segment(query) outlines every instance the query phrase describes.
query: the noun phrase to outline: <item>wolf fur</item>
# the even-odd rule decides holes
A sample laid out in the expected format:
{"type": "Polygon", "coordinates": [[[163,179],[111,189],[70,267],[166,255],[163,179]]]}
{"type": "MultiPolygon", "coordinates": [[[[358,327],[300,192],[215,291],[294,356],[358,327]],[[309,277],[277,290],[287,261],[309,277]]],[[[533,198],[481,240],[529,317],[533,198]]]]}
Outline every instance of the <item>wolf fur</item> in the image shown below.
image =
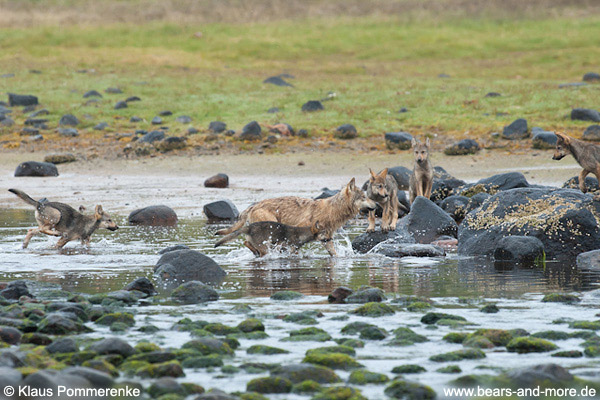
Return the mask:
{"type": "MultiPolygon", "coordinates": [[[[388,169],[386,168],[377,175],[370,169],[370,178],[367,185],[367,197],[381,206],[383,210],[382,213],[381,230],[384,232],[395,230],[398,219],[399,202],[397,197],[398,189],[398,185],[396,180],[392,176],[388,175],[388,169]]],[[[369,211],[367,232],[375,232],[376,217],[375,211],[369,211]]]]}
{"type": "Polygon", "coordinates": [[[410,204],[412,204],[417,196],[422,196],[429,199],[431,195],[434,174],[432,165],[429,159],[430,142],[428,137],[425,143],[419,142],[413,138],[412,141],[412,146],[415,158],[415,160],[412,174],[409,181],[409,196],[410,204]]]}

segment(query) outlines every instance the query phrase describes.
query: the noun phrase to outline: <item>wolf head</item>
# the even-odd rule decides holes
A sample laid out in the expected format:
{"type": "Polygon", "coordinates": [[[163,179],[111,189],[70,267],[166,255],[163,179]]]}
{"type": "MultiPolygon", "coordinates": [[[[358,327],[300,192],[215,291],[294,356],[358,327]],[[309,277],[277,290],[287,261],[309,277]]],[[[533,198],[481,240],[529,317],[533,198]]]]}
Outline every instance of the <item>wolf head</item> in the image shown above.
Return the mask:
{"type": "Polygon", "coordinates": [[[103,211],[102,205],[96,205],[94,217],[96,221],[99,221],[99,228],[104,228],[109,230],[114,231],[118,229],[118,227],[116,223],[112,221],[110,215],[103,211]]]}
{"type": "Polygon", "coordinates": [[[376,203],[372,200],[367,197],[365,192],[356,186],[355,182],[355,178],[353,178],[345,187],[342,192],[347,202],[351,204],[351,205],[354,210],[365,211],[373,211],[376,207],[376,203]]]}
{"type": "Polygon", "coordinates": [[[419,164],[423,164],[427,162],[429,154],[430,146],[430,141],[428,137],[423,145],[423,142],[417,141],[414,137],[412,140],[412,146],[415,158],[415,161],[419,164]]]}
{"type": "Polygon", "coordinates": [[[570,144],[571,138],[564,134],[556,132],[557,140],[556,146],[554,154],[552,158],[554,160],[560,160],[567,155],[571,153],[570,148],[570,144]]]}
{"type": "Polygon", "coordinates": [[[388,172],[388,168],[386,168],[377,175],[370,169],[369,170],[371,176],[369,182],[369,189],[373,196],[377,199],[387,199],[390,195],[390,194],[387,188],[386,181],[387,176],[388,172]]]}

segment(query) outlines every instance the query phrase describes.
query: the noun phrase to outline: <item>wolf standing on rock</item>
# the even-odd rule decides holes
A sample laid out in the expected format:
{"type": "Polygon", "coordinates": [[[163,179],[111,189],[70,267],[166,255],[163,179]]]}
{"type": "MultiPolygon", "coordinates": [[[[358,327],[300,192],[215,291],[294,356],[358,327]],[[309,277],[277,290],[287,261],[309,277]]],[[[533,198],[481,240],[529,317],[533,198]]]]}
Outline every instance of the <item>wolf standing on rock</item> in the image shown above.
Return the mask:
{"type": "MultiPolygon", "coordinates": [[[[397,182],[392,176],[388,175],[388,167],[376,175],[370,170],[370,178],[367,187],[367,197],[380,205],[383,209],[382,214],[381,230],[384,232],[395,230],[398,219],[398,215],[399,203],[397,195],[398,191],[398,186],[397,182]]],[[[375,210],[369,211],[367,232],[374,232],[376,220],[375,215],[375,210]]]]}
{"type": "Polygon", "coordinates": [[[431,195],[433,182],[433,167],[429,159],[430,141],[428,137],[424,144],[413,138],[412,141],[412,147],[414,152],[415,160],[413,171],[409,183],[409,193],[410,203],[412,204],[417,196],[422,196],[429,199],[431,195]]]}
{"type": "MultiPolygon", "coordinates": [[[[578,140],[564,134],[556,132],[557,140],[555,152],[553,156],[553,160],[560,160],[570,153],[583,169],[580,173],[578,178],[579,182],[579,187],[583,194],[587,192],[585,181],[586,176],[591,173],[595,175],[600,182],[600,146],[578,140]]],[[[600,200],[600,195],[595,195],[596,200],[600,200]]]]}

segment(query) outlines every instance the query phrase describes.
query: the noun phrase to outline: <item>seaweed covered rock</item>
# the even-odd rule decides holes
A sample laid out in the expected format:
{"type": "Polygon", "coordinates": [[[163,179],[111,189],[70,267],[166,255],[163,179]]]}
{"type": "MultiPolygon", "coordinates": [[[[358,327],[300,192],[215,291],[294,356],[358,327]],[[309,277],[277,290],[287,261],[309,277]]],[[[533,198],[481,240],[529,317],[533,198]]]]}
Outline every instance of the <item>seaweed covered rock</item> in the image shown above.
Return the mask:
{"type": "Polygon", "coordinates": [[[179,282],[194,281],[199,281],[205,284],[217,284],[221,282],[226,275],[226,273],[213,259],[201,253],[194,250],[183,249],[164,253],[158,261],[154,269],[154,274],[160,279],[164,281],[175,281],[179,282]]]}
{"type": "Polygon", "coordinates": [[[300,383],[304,381],[311,380],[320,384],[327,384],[340,382],[340,378],[332,369],[322,366],[304,363],[299,364],[294,364],[279,366],[271,371],[271,376],[277,376],[288,379],[293,383],[296,384],[300,383]]]}
{"type": "Polygon", "coordinates": [[[371,317],[377,317],[387,315],[391,315],[395,313],[394,309],[390,306],[386,304],[382,303],[375,302],[371,302],[363,305],[359,307],[352,311],[352,313],[357,315],[371,317]]]}
{"type": "Polygon", "coordinates": [[[500,239],[510,235],[535,237],[542,241],[547,258],[574,258],[580,253],[596,249],[600,238],[600,203],[593,202],[591,197],[575,190],[544,188],[519,188],[500,192],[490,198],[480,207],[470,212],[460,226],[458,250],[459,254],[468,256],[493,254],[500,239]]]}
{"type": "Polygon", "coordinates": [[[415,239],[411,233],[403,227],[397,226],[394,231],[384,232],[377,230],[375,232],[363,233],[352,240],[352,247],[354,251],[361,253],[366,253],[370,251],[380,243],[395,244],[406,244],[415,243],[415,239]]]}
{"type": "Polygon", "coordinates": [[[292,388],[292,382],[288,379],[280,377],[274,376],[270,376],[268,377],[257,378],[248,382],[247,387],[247,391],[262,393],[287,393],[291,392],[292,388]]]}
{"type": "Polygon", "coordinates": [[[422,196],[418,196],[413,203],[410,211],[408,215],[399,221],[398,226],[405,227],[407,231],[411,233],[417,243],[426,244],[433,242],[439,237],[444,235],[455,237],[457,236],[457,225],[453,218],[447,213],[430,200],[422,196]]]}
{"type": "Polygon", "coordinates": [[[183,284],[178,287],[172,292],[171,297],[176,300],[184,304],[196,304],[211,301],[217,301],[219,297],[218,293],[211,287],[203,284],[202,282],[195,281],[191,281],[183,284]]]}
{"type": "Polygon", "coordinates": [[[363,366],[347,354],[341,353],[315,352],[308,352],[304,358],[303,362],[308,363],[315,364],[327,367],[334,369],[339,369],[346,370],[355,369],[363,367],[363,366]]]}
{"type": "Polygon", "coordinates": [[[396,379],[385,389],[384,393],[389,397],[393,399],[407,399],[432,400],[436,398],[436,392],[428,386],[416,382],[412,382],[401,379],[396,379]]]}
{"type": "Polygon", "coordinates": [[[458,350],[446,353],[440,354],[435,355],[430,357],[430,360],[436,362],[454,362],[468,359],[469,360],[480,359],[486,357],[484,352],[479,349],[470,348],[468,349],[458,350]]]}
{"type": "Polygon", "coordinates": [[[346,303],[360,303],[362,304],[372,302],[381,302],[387,299],[386,298],[382,289],[367,286],[363,286],[353,293],[346,298],[346,303]]]}
{"type": "Polygon", "coordinates": [[[361,369],[352,371],[348,379],[349,383],[360,385],[373,384],[382,384],[388,382],[389,378],[384,374],[377,373],[366,370],[361,369]]]}
{"type": "Polygon", "coordinates": [[[546,340],[533,337],[518,337],[511,340],[506,346],[507,350],[510,352],[524,353],[539,352],[545,352],[554,350],[558,347],[553,343],[546,340]]]}

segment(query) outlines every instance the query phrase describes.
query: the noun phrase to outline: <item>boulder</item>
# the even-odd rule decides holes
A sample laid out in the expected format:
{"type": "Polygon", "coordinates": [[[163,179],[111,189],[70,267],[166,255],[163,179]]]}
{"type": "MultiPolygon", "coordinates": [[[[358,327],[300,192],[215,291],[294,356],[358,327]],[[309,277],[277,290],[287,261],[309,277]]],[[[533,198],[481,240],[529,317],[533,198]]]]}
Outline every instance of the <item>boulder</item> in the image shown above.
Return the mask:
{"type": "Polygon", "coordinates": [[[453,218],[443,210],[430,200],[419,195],[414,201],[408,215],[399,221],[398,227],[404,227],[415,239],[417,243],[428,244],[436,240],[438,237],[446,235],[456,237],[457,235],[457,225],[453,218]]]}
{"type": "Polygon", "coordinates": [[[93,385],[91,386],[102,388],[108,388],[113,386],[114,382],[113,378],[109,375],[96,369],[85,367],[79,366],[74,367],[68,367],[61,371],[62,373],[70,375],[75,375],[85,379],[93,385]]]}
{"type": "Polygon", "coordinates": [[[477,153],[480,149],[479,145],[476,140],[470,139],[463,139],[445,148],[444,153],[447,155],[464,155],[473,154],[477,153]]]}
{"type": "Polygon", "coordinates": [[[379,288],[375,288],[367,286],[362,286],[357,291],[351,294],[347,297],[345,302],[348,303],[364,304],[372,302],[381,302],[387,299],[384,294],[383,290],[379,288]]]}
{"type": "Polygon", "coordinates": [[[335,132],[334,135],[336,138],[345,139],[353,139],[357,137],[358,135],[356,128],[351,124],[344,124],[338,127],[337,127],[335,132]]]}
{"type": "Polygon", "coordinates": [[[588,270],[593,270],[600,271],[600,250],[594,250],[579,254],[576,259],[576,264],[579,269],[588,270]]]}
{"type": "MultiPolygon", "coordinates": [[[[588,175],[585,179],[585,186],[588,192],[594,192],[600,190],[600,187],[597,178],[588,175]]],[[[563,184],[563,188],[568,188],[575,189],[579,190],[579,178],[580,177],[576,176],[569,179],[563,184]]]]}
{"type": "Polygon", "coordinates": [[[388,174],[392,176],[396,181],[398,185],[398,190],[409,190],[409,181],[412,174],[412,170],[406,167],[401,166],[394,167],[388,168],[388,174]]]}
{"type": "Polygon", "coordinates": [[[317,111],[324,110],[324,108],[321,102],[317,100],[311,100],[302,105],[301,111],[306,112],[313,112],[317,111]]]}
{"type": "Polygon", "coordinates": [[[344,287],[339,287],[335,289],[328,296],[328,302],[334,304],[341,304],[345,303],[345,299],[353,293],[353,292],[350,288],[344,287]]]}
{"type": "Polygon", "coordinates": [[[311,380],[321,384],[325,384],[336,383],[341,381],[335,372],[329,368],[321,366],[305,363],[300,364],[281,365],[271,371],[271,375],[281,377],[288,379],[294,383],[300,383],[307,380],[311,380]]]}
{"type": "Polygon", "coordinates": [[[9,93],[8,96],[9,100],[9,104],[11,107],[20,106],[28,106],[37,105],[38,103],[38,99],[36,96],[30,95],[24,95],[9,93]]]}
{"type": "Polygon", "coordinates": [[[533,133],[532,144],[533,148],[538,149],[551,149],[555,148],[557,141],[557,137],[554,132],[544,131],[535,131],[533,133]]]}
{"type": "Polygon", "coordinates": [[[465,196],[453,195],[446,198],[442,201],[440,205],[443,210],[447,213],[459,224],[464,218],[467,212],[468,206],[471,199],[465,196]]]}
{"type": "Polygon", "coordinates": [[[57,339],[45,348],[47,352],[51,354],[58,353],[71,353],[78,352],[79,348],[76,343],[74,339],[67,337],[63,338],[57,339]]]}
{"type": "Polygon", "coordinates": [[[160,250],[158,253],[160,255],[164,254],[171,251],[180,250],[189,250],[189,246],[183,244],[179,244],[177,245],[170,246],[160,250]]]}
{"type": "Polygon", "coordinates": [[[506,377],[515,385],[518,387],[538,387],[538,385],[550,383],[554,386],[557,385],[562,385],[574,381],[574,376],[567,370],[563,367],[556,364],[542,364],[513,370],[506,373],[506,377]]]}
{"type": "Polygon", "coordinates": [[[213,221],[218,220],[236,220],[239,216],[239,212],[235,205],[229,200],[225,199],[209,203],[203,206],[203,210],[208,219],[213,221]]]}
{"type": "Polygon", "coordinates": [[[384,134],[385,143],[387,148],[390,149],[409,150],[412,146],[411,142],[413,137],[409,132],[389,132],[384,134]]]}
{"type": "Polygon", "coordinates": [[[156,116],[152,118],[151,123],[153,125],[161,125],[163,123],[163,119],[159,116],[156,116]]]}
{"type": "Polygon", "coordinates": [[[242,131],[239,136],[239,140],[245,140],[254,141],[262,139],[262,131],[260,125],[256,121],[252,121],[243,127],[242,131]]]}
{"type": "Polygon", "coordinates": [[[165,135],[164,131],[159,130],[155,130],[144,134],[144,135],[137,140],[137,143],[151,143],[165,139],[165,135]]]}
{"type": "Polygon", "coordinates": [[[371,253],[379,254],[394,258],[411,257],[441,257],[445,256],[445,252],[443,248],[439,246],[430,244],[422,244],[394,243],[392,239],[391,243],[383,242],[375,246],[371,251],[371,253]]]}
{"type": "Polygon", "coordinates": [[[578,120],[585,121],[600,122],[600,114],[597,110],[578,108],[576,108],[571,111],[571,120],[578,120]]]}
{"type": "Polygon", "coordinates": [[[21,340],[22,332],[15,328],[6,326],[0,326],[0,342],[6,343],[10,345],[14,345],[18,344],[21,340]]]}
{"type": "Polygon", "coordinates": [[[510,124],[504,127],[502,134],[503,138],[510,140],[515,140],[524,139],[529,137],[528,127],[526,119],[521,118],[514,121],[510,124]]]}
{"type": "Polygon", "coordinates": [[[208,178],[204,181],[204,185],[205,187],[216,188],[227,188],[229,184],[229,178],[226,174],[222,173],[218,174],[208,178]]]}
{"type": "Polygon", "coordinates": [[[512,263],[524,265],[533,265],[537,262],[542,262],[545,256],[544,247],[543,243],[537,237],[523,236],[508,236],[500,239],[494,251],[494,260],[498,262],[507,263],[512,263]]]}
{"type": "Polygon", "coordinates": [[[513,235],[535,237],[542,241],[547,258],[574,258],[580,253],[596,249],[600,239],[600,223],[598,219],[600,204],[592,201],[592,197],[575,190],[547,188],[518,188],[499,192],[488,199],[478,208],[469,213],[460,225],[458,235],[459,242],[458,251],[460,255],[493,255],[498,242],[504,237],[513,235]]]}
{"type": "Polygon", "coordinates": [[[184,249],[168,252],[162,255],[158,261],[154,269],[154,274],[164,281],[176,281],[180,282],[195,281],[199,281],[208,284],[217,284],[221,282],[227,273],[211,258],[197,251],[184,249]]]}
{"type": "Polygon", "coordinates": [[[78,118],[71,114],[66,114],[61,117],[59,121],[59,125],[62,126],[75,126],[79,125],[79,121],[78,118]]]}
{"type": "Polygon", "coordinates": [[[155,206],[151,206],[135,210],[131,212],[128,218],[129,223],[133,225],[152,226],[173,226],[177,225],[178,218],[175,212],[169,207],[162,205],[155,206]]]}
{"type": "Polygon", "coordinates": [[[217,301],[219,297],[218,293],[213,288],[198,281],[189,281],[176,288],[172,293],[171,297],[182,304],[196,304],[211,301],[217,301]]]}
{"type": "Polygon", "coordinates": [[[490,177],[479,180],[476,184],[480,184],[485,186],[490,187],[498,191],[503,191],[512,189],[517,188],[526,188],[530,186],[525,177],[522,173],[518,172],[510,172],[508,173],[498,174],[490,177]]]}
{"type": "Polygon", "coordinates": [[[219,121],[211,121],[208,128],[211,132],[215,133],[219,133],[223,132],[227,129],[227,125],[223,122],[219,121]]]}
{"type": "Polygon", "coordinates": [[[58,171],[55,165],[51,163],[45,162],[27,161],[19,164],[15,171],[14,176],[17,177],[55,177],[59,175],[58,171]]]}
{"type": "Polygon", "coordinates": [[[586,128],[583,134],[582,140],[594,141],[600,141],[600,125],[591,125],[586,128]]]}
{"type": "Polygon", "coordinates": [[[143,293],[149,296],[153,296],[157,294],[157,292],[152,282],[148,278],[144,277],[140,277],[125,286],[124,290],[131,291],[138,291],[143,293]]]}
{"type": "Polygon", "coordinates": [[[158,150],[162,152],[166,152],[181,149],[187,148],[187,139],[184,137],[180,137],[170,136],[172,137],[167,137],[162,140],[158,142],[157,146],[156,146],[158,150]]]}
{"type": "Polygon", "coordinates": [[[465,185],[467,183],[464,181],[456,178],[451,175],[441,167],[437,166],[434,169],[434,179],[432,187],[432,191],[431,200],[435,202],[441,201],[447,197],[452,193],[458,188],[465,185]]]}
{"type": "Polygon", "coordinates": [[[600,81],[600,74],[593,72],[589,72],[585,74],[584,75],[582,79],[585,82],[596,82],[600,81]]]}
{"type": "Polygon", "coordinates": [[[125,358],[130,356],[135,353],[135,349],[125,341],[122,339],[114,337],[110,338],[106,338],[94,343],[90,346],[90,350],[91,350],[101,355],[111,355],[115,354],[123,356],[125,358]]]}
{"type": "Polygon", "coordinates": [[[486,200],[491,197],[491,195],[487,193],[483,192],[471,196],[465,210],[465,215],[472,211],[473,210],[481,206],[484,202],[486,200]]]}
{"type": "Polygon", "coordinates": [[[366,253],[372,250],[377,245],[382,242],[392,240],[395,244],[406,243],[415,243],[415,238],[405,229],[401,228],[397,226],[395,231],[383,232],[379,230],[371,233],[364,233],[352,240],[352,246],[353,250],[359,253],[366,253]]]}
{"type": "Polygon", "coordinates": [[[25,296],[30,297],[34,297],[30,292],[27,286],[26,281],[22,280],[17,280],[8,283],[5,288],[0,291],[0,296],[5,299],[10,300],[18,300],[20,297],[25,296]]]}

